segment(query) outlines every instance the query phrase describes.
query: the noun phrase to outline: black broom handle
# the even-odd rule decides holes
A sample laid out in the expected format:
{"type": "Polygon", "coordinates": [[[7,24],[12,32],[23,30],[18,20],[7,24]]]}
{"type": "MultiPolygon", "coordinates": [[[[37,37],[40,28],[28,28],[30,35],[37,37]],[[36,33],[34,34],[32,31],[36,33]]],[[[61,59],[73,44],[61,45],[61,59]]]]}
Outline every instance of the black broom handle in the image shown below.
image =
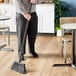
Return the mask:
{"type": "MultiPolygon", "coordinates": [[[[28,25],[29,21],[27,19],[26,24],[26,25],[23,38],[22,42],[21,51],[23,48],[23,46],[25,42],[25,38],[27,33],[28,25]]],[[[31,12],[32,4],[32,2],[29,7],[29,14],[31,12]]]]}

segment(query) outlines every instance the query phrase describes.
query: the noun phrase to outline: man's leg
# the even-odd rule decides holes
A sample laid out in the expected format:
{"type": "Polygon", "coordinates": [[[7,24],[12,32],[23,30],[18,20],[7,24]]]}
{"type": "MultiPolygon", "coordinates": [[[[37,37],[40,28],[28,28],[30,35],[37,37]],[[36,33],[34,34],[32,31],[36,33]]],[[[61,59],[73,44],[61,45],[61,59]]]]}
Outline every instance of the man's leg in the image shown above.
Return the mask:
{"type": "Polygon", "coordinates": [[[19,58],[21,58],[21,60],[25,60],[24,59],[23,55],[25,54],[25,47],[26,39],[25,37],[25,42],[22,49],[21,50],[22,45],[22,41],[24,36],[25,26],[26,28],[25,24],[26,26],[26,20],[21,14],[17,14],[16,19],[17,31],[18,43],[18,50],[19,58]]]}
{"type": "Polygon", "coordinates": [[[29,46],[30,52],[33,56],[34,57],[38,57],[37,53],[35,51],[35,43],[37,32],[37,25],[38,21],[36,13],[30,15],[32,15],[32,17],[29,23],[28,32],[28,36],[29,46]]]}

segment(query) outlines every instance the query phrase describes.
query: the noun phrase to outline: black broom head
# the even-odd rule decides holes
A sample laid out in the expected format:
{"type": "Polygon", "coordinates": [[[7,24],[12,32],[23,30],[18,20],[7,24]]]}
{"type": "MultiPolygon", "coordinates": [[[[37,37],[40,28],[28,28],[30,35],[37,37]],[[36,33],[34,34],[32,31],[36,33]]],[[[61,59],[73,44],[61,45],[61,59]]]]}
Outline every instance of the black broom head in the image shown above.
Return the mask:
{"type": "Polygon", "coordinates": [[[15,61],[11,68],[13,70],[23,74],[26,74],[26,71],[25,64],[20,63],[16,62],[15,61]]]}

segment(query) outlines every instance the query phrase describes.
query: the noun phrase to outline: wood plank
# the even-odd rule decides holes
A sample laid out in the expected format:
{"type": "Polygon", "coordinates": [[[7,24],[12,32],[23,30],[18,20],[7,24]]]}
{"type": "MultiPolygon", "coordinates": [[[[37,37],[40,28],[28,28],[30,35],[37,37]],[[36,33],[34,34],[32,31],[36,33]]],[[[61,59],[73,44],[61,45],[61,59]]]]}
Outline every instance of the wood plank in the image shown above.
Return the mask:
{"type": "MultiPolygon", "coordinates": [[[[39,58],[32,58],[28,51],[28,40],[27,43],[26,48],[27,52],[26,53],[28,54],[25,54],[25,60],[26,61],[22,62],[26,64],[26,69],[27,73],[25,74],[21,74],[12,70],[11,71],[11,67],[15,60],[16,61],[18,60],[17,45],[18,45],[17,43],[17,39],[16,35],[11,35],[11,42],[10,47],[14,49],[14,52],[2,51],[0,51],[0,76],[75,76],[76,74],[76,70],[72,69],[74,68],[68,67],[53,67],[53,64],[58,63],[64,63],[64,61],[63,57],[60,57],[61,47],[61,37],[57,37],[45,36],[37,36],[36,43],[36,51],[39,55],[39,58]]],[[[68,47],[67,45],[67,59],[70,55],[71,57],[71,43],[68,47]]],[[[1,39],[1,35],[0,37],[1,39]]]]}

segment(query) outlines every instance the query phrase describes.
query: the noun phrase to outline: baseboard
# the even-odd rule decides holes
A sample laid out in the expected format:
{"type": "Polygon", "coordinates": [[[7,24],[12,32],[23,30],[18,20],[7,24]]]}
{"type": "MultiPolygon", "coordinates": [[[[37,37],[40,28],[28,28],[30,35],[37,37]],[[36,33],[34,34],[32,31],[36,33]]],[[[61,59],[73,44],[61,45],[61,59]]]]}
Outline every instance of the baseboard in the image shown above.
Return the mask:
{"type": "MultiPolygon", "coordinates": [[[[56,33],[39,33],[36,35],[41,36],[56,36],[56,33]]],[[[10,32],[10,35],[16,35],[16,32],[10,32]]],[[[2,33],[4,32],[0,31],[0,35],[4,34],[2,33]]],[[[9,33],[6,32],[5,34],[7,35],[9,33]]]]}
{"type": "MultiPolygon", "coordinates": [[[[16,32],[10,32],[10,35],[16,35],[16,32]]],[[[4,32],[0,31],[0,35],[4,34],[2,33],[4,32]]],[[[6,35],[9,33],[5,32],[6,35]]]]}
{"type": "Polygon", "coordinates": [[[56,33],[39,33],[36,35],[41,36],[56,36],[56,33]]]}

